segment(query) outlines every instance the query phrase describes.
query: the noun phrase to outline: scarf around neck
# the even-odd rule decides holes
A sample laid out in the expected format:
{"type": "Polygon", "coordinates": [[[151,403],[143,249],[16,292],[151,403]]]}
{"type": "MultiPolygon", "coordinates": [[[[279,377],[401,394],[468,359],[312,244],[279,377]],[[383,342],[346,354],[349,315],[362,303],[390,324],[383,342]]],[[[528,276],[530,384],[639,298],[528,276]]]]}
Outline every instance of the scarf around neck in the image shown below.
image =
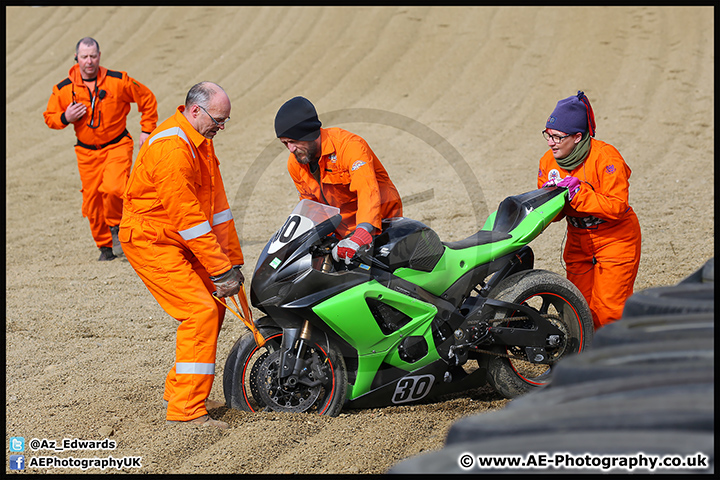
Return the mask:
{"type": "Polygon", "coordinates": [[[570,154],[564,158],[560,159],[556,159],[557,164],[564,169],[568,171],[571,171],[581,164],[586,158],[589,153],[591,145],[591,136],[586,132],[585,132],[580,142],[578,143],[570,154]]]}

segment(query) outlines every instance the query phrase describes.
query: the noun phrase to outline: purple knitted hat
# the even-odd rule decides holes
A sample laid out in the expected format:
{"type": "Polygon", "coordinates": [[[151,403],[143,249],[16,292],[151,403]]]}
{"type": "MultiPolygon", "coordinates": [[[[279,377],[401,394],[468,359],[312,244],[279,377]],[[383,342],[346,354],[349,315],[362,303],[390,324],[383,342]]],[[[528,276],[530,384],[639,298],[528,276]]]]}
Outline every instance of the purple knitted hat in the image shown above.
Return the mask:
{"type": "Polygon", "coordinates": [[[594,115],[588,99],[580,90],[577,95],[560,100],[554,110],[548,118],[546,124],[546,129],[552,129],[572,135],[576,133],[589,131],[590,135],[594,137],[595,129],[594,115]]]}

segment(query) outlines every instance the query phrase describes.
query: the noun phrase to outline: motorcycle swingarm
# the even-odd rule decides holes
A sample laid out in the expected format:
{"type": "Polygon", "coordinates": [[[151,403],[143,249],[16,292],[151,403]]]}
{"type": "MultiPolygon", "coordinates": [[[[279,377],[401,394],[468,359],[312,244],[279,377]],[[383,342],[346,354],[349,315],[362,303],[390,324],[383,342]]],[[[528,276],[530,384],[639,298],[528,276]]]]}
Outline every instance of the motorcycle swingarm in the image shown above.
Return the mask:
{"type": "Polygon", "coordinates": [[[530,318],[534,324],[534,328],[528,328],[493,326],[488,328],[492,338],[491,342],[500,345],[531,347],[546,347],[549,343],[553,344],[562,339],[564,335],[562,331],[550,322],[535,310],[525,305],[502,301],[495,299],[487,299],[484,304],[484,308],[491,307],[492,309],[499,308],[507,309],[511,311],[518,311],[530,318]]]}

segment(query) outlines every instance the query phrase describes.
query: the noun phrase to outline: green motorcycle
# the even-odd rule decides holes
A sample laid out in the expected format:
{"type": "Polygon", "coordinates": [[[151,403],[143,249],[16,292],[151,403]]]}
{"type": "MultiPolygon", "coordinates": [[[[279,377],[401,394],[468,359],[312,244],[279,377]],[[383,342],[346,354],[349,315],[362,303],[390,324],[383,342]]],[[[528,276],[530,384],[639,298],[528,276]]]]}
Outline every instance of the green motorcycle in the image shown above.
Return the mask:
{"type": "Polygon", "coordinates": [[[563,357],[590,347],[594,327],[588,306],[577,288],[557,273],[533,269],[534,255],[528,244],[559,215],[567,199],[566,188],[548,187],[506,198],[478,232],[459,242],[442,242],[436,233],[421,222],[403,217],[383,220],[382,233],[375,237],[372,248],[358,253],[350,265],[334,262],[330,253],[338,239],[332,235],[340,221],[339,209],[307,200],[302,200],[263,249],[251,280],[250,302],[266,315],[255,322],[266,341],[260,348],[249,332],[237,340],[226,361],[223,380],[226,402],[230,407],[247,411],[312,412],[336,417],[342,409],[403,405],[490,384],[505,397],[512,398],[548,384],[553,364],[563,357]]]}

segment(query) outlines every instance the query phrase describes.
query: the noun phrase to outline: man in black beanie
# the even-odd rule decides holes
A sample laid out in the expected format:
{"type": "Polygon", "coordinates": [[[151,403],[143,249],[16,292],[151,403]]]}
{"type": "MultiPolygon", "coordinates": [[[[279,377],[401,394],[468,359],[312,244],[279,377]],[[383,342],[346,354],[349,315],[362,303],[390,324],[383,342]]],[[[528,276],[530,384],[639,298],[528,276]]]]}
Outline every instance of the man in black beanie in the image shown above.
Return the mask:
{"type": "Polygon", "coordinates": [[[380,161],[364,139],[352,133],[339,128],[322,128],[314,105],[306,98],[298,96],[291,99],[281,106],[275,118],[275,130],[277,136],[290,152],[287,166],[301,199],[308,199],[339,208],[343,220],[334,234],[342,239],[332,251],[335,261],[344,260],[347,265],[360,247],[372,244],[372,234],[380,233],[382,219],[402,216],[402,203],[398,192],[380,161]]]}

